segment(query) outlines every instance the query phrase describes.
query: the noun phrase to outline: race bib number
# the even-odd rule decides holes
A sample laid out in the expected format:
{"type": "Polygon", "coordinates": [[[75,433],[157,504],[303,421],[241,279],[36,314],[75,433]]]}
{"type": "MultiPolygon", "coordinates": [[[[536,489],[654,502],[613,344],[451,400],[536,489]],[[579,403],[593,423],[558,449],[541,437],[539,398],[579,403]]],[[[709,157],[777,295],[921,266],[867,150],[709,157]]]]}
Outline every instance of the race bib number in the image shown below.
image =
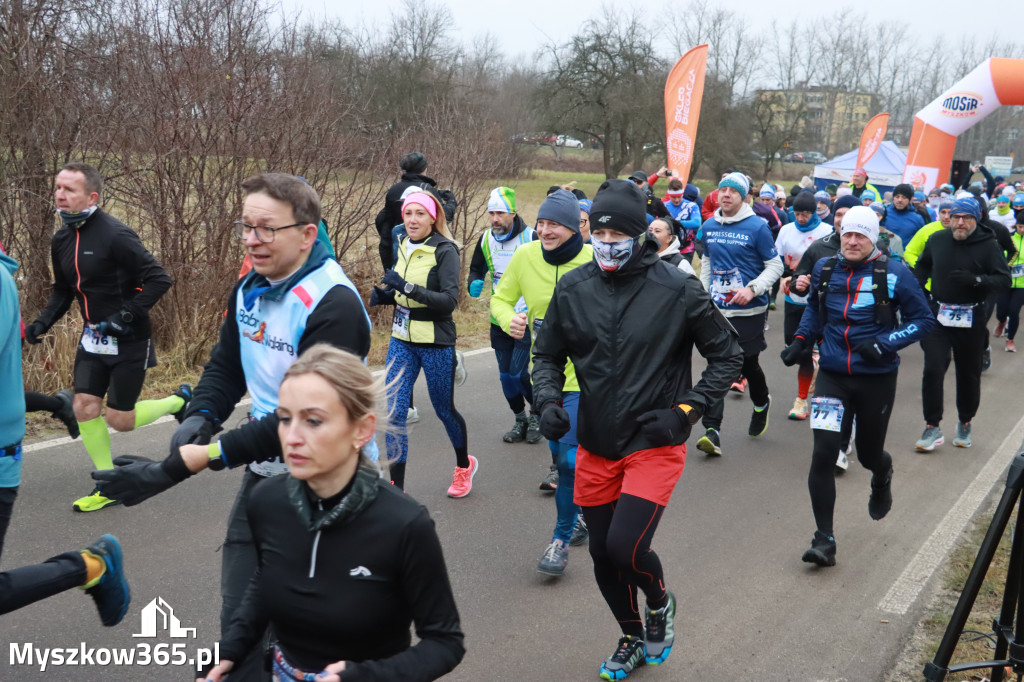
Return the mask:
{"type": "Polygon", "coordinates": [[[961,305],[940,303],[938,318],[938,322],[943,326],[957,328],[968,328],[972,327],[974,305],[961,305]]]}
{"type": "Polygon", "coordinates": [[[1020,264],[1016,264],[1011,267],[1011,276],[1014,278],[1024,277],[1024,263],[1020,264]]]}
{"type": "Polygon", "coordinates": [[[729,270],[716,270],[712,272],[711,289],[712,299],[718,304],[729,304],[735,292],[745,286],[737,267],[729,270]]]}
{"type": "Polygon", "coordinates": [[[94,329],[86,327],[83,332],[81,340],[81,346],[86,352],[94,354],[115,356],[118,355],[118,343],[117,338],[106,335],[101,335],[94,329]]]}
{"type": "Polygon", "coordinates": [[[393,333],[396,337],[406,341],[410,340],[410,312],[409,308],[400,305],[396,305],[393,317],[393,333]]]}
{"type": "Polygon", "coordinates": [[[839,432],[841,428],[844,411],[844,405],[840,399],[831,397],[816,397],[812,398],[811,421],[811,429],[839,432]]]}
{"type": "Polygon", "coordinates": [[[532,325],[532,330],[535,341],[538,334],[543,324],[543,318],[535,318],[532,325]]]}

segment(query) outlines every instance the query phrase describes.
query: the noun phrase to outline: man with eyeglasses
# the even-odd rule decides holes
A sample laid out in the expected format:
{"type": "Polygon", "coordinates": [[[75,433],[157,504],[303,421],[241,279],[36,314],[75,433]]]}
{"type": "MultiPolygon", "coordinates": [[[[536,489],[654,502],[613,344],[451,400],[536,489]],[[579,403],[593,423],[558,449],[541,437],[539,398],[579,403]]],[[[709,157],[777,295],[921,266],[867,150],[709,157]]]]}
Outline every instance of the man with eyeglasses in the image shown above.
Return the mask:
{"type": "MultiPolygon", "coordinates": [[[[224,634],[258,564],[246,513],[247,502],[252,488],[264,478],[286,473],[277,436],[277,395],[284,374],[300,353],[317,343],[327,343],[365,358],[370,348],[370,321],[357,290],[317,236],[321,202],[316,192],[298,177],[279,173],[266,173],[245,180],[242,219],[234,223],[234,233],[241,238],[254,268],[233,287],[220,335],[180,425],[172,437],[170,454],[162,463],[134,458],[117,458],[118,470],[97,474],[101,490],[131,506],[169,488],[207,467],[216,470],[249,464],[229,518],[222,556],[221,590],[222,594],[221,628],[224,634]],[[250,423],[224,434],[215,444],[210,441],[247,390],[251,398],[250,423]]],[[[261,651],[254,650],[231,674],[241,680],[268,680],[262,669],[261,651]]]]}
{"type": "Polygon", "coordinates": [[[937,231],[929,237],[913,272],[923,288],[930,277],[931,308],[939,323],[934,332],[920,341],[925,357],[922,385],[922,401],[926,427],[915,449],[928,453],[945,441],[939,426],[943,415],[943,381],[951,356],[956,368],[956,400],[958,415],[957,434],[952,443],[958,447],[972,447],[971,422],[980,404],[980,381],[984,354],[988,341],[986,325],[985,302],[990,294],[1007,289],[1011,286],[1010,272],[1000,247],[990,231],[978,228],[982,218],[981,207],[975,198],[965,197],[955,201],[950,211],[950,229],[937,231]]]}
{"type": "MultiPolygon", "coordinates": [[[[147,369],[156,364],[148,312],[171,286],[171,279],[133,230],[97,206],[103,187],[103,178],[97,169],[85,163],[69,163],[56,175],[55,202],[62,226],[54,235],[51,246],[54,281],[49,299],[37,318],[24,329],[25,340],[32,344],[42,343],[42,336],[68,311],[74,299],[78,301],[85,325],[75,355],[73,409],[85,448],[97,470],[113,469],[108,425],[118,432],[131,431],[170,413],[179,417],[189,397],[190,387],[184,383],[176,394],[162,399],[138,402],[147,369]],[[106,417],[101,417],[104,396],[107,403],[106,417]]],[[[93,513],[117,502],[94,491],[72,503],[75,511],[93,513]]]]}

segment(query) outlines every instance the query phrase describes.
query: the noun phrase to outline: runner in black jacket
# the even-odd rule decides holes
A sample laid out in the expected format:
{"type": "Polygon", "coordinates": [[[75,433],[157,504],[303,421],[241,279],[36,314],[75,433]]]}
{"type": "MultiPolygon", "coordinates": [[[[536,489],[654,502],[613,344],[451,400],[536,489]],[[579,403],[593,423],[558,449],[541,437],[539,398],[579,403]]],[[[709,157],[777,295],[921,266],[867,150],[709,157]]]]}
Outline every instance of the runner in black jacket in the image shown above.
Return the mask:
{"type": "Polygon", "coordinates": [[[403,194],[410,186],[436,188],[436,181],[423,173],[427,166],[427,159],[418,152],[409,152],[400,159],[399,167],[403,171],[400,181],[392,185],[386,193],[384,207],[375,218],[375,226],[380,238],[379,253],[384,270],[394,268],[393,228],[403,222],[402,211],[403,194]]]}
{"type": "Polygon", "coordinates": [[[674,598],[665,588],[660,560],[650,548],[652,537],[682,471],[689,429],[711,402],[722,397],[741,371],[742,355],[735,330],[718,310],[697,279],[660,260],[657,241],[647,231],[644,196],[632,182],[611,179],[602,184],[590,212],[595,261],[572,270],[559,280],[534,346],[534,393],[545,438],[558,439],[569,429],[568,415],[561,405],[565,362],[572,360],[580,386],[575,494],[590,532],[590,549],[598,585],[623,633],[616,651],[601,667],[605,679],[622,679],[639,663],[659,664],[669,656],[674,640],[674,598]],[[691,388],[691,355],[694,344],[709,363],[699,382],[691,388]],[[638,611],[637,586],[646,593],[646,630],[638,611]]]}
{"type": "MultiPolygon", "coordinates": [[[[131,229],[98,207],[103,180],[98,171],[88,164],[74,163],[65,166],[57,176],[55,200],[63,225],[53,237],[51,248],[54,282],[48,302],[35,321],[25,328],[25,339],[34,345],[68,310],[73,300],[78,300],[85,326],[75,357],[73,407],[85,447],[97,470],[112,470],[108,425],[118,431],[130,431],[167,414],[180,414],[191,392],[186,383],[172,397],[136,403],[143,385],[146,369],[157,364],[152,344],[149,311],[171,285],[171,279],[131,229]],[[100,417],[104,395],[107,399],[106,421],[100,417]]],[[[96,491],[75,501],[72,508],[84,512],[95,511],[116,503],[96,491]]]]}

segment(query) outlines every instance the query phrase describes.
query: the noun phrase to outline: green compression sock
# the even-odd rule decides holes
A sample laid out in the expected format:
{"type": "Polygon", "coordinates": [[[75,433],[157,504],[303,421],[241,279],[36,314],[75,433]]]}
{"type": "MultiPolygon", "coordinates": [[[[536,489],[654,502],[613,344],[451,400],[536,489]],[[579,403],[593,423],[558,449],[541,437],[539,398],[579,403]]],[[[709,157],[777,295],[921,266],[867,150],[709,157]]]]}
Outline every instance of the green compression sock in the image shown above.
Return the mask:
{"type": "Polygon", "coordinates": [[[162,416],[175,413],[184,406],[184,399],[176,394],[162,399],[141,401],[135,404],[135,427],[137,428],[151,423],[162,416]]]}
{"type": "Polygon", "coordinates": [[[110,445],[110,435],[105,422],[101,416],[90,420],[79,423],[82,441],[97,470],[109,470],[114,468],[112,461],[110,445]]]}

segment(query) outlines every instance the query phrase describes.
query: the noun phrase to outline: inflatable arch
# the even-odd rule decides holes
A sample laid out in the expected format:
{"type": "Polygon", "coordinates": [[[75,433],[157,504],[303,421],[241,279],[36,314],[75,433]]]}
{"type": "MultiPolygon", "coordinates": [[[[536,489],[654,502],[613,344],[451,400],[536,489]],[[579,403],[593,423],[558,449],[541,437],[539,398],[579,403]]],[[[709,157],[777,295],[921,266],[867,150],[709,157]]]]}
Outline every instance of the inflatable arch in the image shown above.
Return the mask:
{"type": "Polygon", "coordinates": [[[915,115],[903,181],[927,190],[947,181],[958,136],[1004,105],[1024,105],[1024,59],[990,58],[981,64],[915,115]]]}

